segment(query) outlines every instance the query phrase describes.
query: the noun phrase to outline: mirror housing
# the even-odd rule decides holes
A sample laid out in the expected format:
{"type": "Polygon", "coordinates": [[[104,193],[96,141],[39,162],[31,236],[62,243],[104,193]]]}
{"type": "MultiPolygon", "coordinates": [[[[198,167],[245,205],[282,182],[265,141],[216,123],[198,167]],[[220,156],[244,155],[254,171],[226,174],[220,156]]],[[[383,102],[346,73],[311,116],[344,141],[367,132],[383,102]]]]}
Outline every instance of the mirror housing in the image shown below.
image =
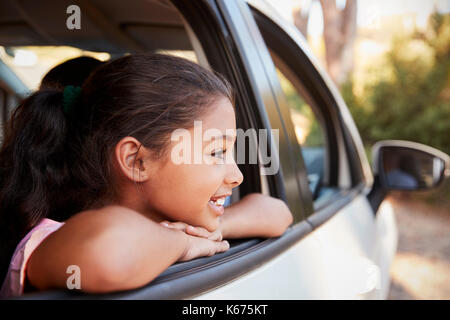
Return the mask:
{"type": "Polygon", "coordinates": [[[414,142],[398,140],[383,140],[375,144],[372,149],[373,159],[373,170],[374,174],[378,179],[380,186],[387,191],[394,190],[412,191],[417,190],[427,190],[436,187],[446,178],[450,177],[450,157],[446,154],[438,150],[428,146],[414,142]]]}

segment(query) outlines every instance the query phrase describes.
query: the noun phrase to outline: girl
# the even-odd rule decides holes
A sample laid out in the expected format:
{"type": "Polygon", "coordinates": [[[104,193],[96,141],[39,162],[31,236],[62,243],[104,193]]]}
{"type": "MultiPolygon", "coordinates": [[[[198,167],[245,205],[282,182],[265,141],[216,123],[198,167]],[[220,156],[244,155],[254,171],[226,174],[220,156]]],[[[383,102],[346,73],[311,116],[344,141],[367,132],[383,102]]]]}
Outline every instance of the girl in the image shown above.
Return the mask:
{"type": "Polygon", "coordinates": [[[106,292],[136,288],[145,285],[173,263],[226,251],[230,246],[221,238],[272,237],[281,235],[293,220],[286,205],[280,200],[258,194],[252,194],[224,210],[222,201],[244,179],[234,160],[228,161],[236,137],[228,133],[236,127],[232,90],[225,78],[187,60],[167,55],[147,54],[143,55],[129,55],[106,64],[95,70],[79,89],[68,87],[63,90],[38,91],[24,101],[13,114],[0,154],[0,271],[4,282],[0,293],[5,297],[21,295],[24,291],[66,287],[68,266],[77,265],[81,273],[81,289],[86,292],[106,292]],[[194,120],[202,121],[202,130],[216,129],[223,134],[215,138],[214,149],[202,145],[201,156],[208,161],[197,164],[176,164],[170,157],[176,142],[171,140],[171,133],[180,128],[193,133],[194,120]]]}

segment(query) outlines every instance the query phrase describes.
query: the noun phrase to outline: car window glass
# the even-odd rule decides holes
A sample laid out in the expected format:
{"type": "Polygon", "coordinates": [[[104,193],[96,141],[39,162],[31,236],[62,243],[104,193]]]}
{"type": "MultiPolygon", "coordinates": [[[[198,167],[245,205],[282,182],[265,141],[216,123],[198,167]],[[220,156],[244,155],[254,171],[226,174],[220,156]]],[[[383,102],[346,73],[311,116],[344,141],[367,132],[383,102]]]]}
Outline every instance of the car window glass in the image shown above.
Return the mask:
{"type": "MultiPolygon", "coordinates": [[[[335,155],[329,152],[330,146],[335,146],[334,140],[329,135],[332,130],[327,116],[323,114],[322,103],[317,101],[317,92],[312,92],[313,87],[303,81],[307,81],[306,76],[298,71],[295,67],[298,59],[302,59],[301,55],[297,56],[288,37],[272,22],[255,10],[253,13],[264,41],[268,49],[276,70],[276,74],[280,85],[281,93],[277,90],[280,100],[280,112],[286,127],[293,131],[292,135],[295,139],[300,150],[306,170],[309,187],[314,201],[334,191],[337,161],[331,161],[330,156],[335,155]]],[[[295,150],[292,154],[299,154],[295,150]]]]}
{"type": "Polygon", "coordinates": [[[51,69],[57,65],[67,60],[81,56],[90,56],[102,61],[110,60],[111,54],[104,52],[92,52],[69,46],[28,46],[6,47],[0,46],[0,58],[19,78],[29,89],[33,90],[37,89],[43,76],[51,69]]]}
{"type": "Polygon", "coordinates": [[[309,185],[315,199],[319,194],[319,190],[324,181],[325,165],[326,165],[325,158],[326,146],[325,141],[325,131],[314,112],[311,106],[306,100],[304,96],[297,90],[293,83],[278,67],[275,60],[275,65],[277,69],[277,74],[289,108],[290,115],[290,119],[294,128],[297,141],[302,153],[307,171],[309,185]]]}

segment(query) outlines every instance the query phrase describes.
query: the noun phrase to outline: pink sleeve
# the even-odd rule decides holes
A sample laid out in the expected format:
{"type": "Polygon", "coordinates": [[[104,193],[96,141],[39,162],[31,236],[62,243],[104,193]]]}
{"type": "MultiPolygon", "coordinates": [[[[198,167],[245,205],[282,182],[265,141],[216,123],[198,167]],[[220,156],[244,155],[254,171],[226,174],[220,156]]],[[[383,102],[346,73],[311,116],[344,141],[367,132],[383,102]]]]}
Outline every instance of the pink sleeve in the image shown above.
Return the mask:
{"type": "Polygon", "coordinates": [[[23,294],[26,266],[30,257],[33,252],[45,238],[58,229],[64,224],[50,219],[44,218],[41,222],[28,233],[22,240],[16,248],[11,261],[7,274],[0,291],[0,297],[5,298],[16,296],[23,294]]]}

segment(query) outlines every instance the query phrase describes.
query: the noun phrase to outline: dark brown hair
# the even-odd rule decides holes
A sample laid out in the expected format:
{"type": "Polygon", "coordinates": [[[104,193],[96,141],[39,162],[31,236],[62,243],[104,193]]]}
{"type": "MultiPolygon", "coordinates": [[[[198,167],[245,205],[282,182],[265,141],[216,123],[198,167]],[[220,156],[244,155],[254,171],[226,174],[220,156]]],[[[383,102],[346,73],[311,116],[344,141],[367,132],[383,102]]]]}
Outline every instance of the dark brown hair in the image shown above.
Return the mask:
{"type": "Polygon", "coordinates": [[[77,86],[81,86],[85,80],[94,69],[105,63],[90,56],[81,56],[76,58],[70,59],[52,68],[42,79],[39,90],[58,89],[62,89],[66,86],[70,85],[77,86]]]}
{"type": "Polygon", "coordinates": [[[133,136],[157,156],[162,156],[169,141],[171,132],[178,128],[189,128],[193,126],[193,122],[206,112],[214,99],[223,96],[229,98],[234,106],[233,94],[229,83],[223,76],[182,58],[158,54],[127,55],[105,64],[96,69],[83,84],[81,94],[76,104],[67,114],[62,109],[63,93],[59,90],[40,90],[21,103],[12,115],[0,153],[0,280],[5,276],[11,256],[20,239],[44,217],[62,221],[79,211],[100,206],[115,195],[111,158],[114,147],[124,137],[133,136]]]}

